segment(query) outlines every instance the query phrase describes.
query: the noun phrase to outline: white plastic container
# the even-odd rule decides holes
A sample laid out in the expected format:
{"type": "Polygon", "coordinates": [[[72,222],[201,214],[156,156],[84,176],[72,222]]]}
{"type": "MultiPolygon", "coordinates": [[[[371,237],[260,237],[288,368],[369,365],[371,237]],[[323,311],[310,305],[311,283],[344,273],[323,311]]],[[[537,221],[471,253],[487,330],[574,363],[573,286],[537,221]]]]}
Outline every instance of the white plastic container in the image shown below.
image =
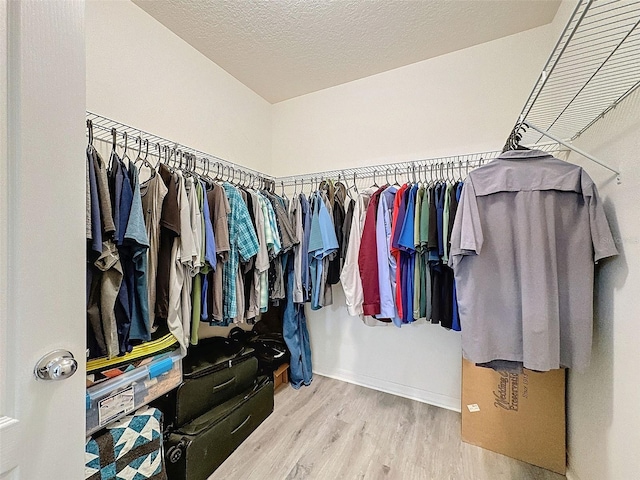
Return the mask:
{"type": "Polygon", "coordinates": [[[86,395],[86,434],[90,435],[112,422],[148,403],[178,386],[182,381],[182,368],[180,352],[177,351],[160,355],[150,363],[88,388],[86,395]]]}

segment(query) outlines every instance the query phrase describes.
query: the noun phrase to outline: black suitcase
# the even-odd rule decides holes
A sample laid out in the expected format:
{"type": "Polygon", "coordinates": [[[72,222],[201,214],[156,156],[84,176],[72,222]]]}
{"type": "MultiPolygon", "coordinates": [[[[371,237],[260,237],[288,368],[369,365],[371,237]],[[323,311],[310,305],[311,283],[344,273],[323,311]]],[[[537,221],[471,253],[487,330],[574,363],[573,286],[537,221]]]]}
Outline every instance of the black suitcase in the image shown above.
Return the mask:
{"type": "Polygon", "coordinates": [[[189,354],[182,360],[183,370],[183,382],[176,388],[152,403],[164,413],[167,429],[175,428],[185,424],[216,406],[245,391],[252,386],[257,376],[258,368],[258,361],[254,354],[254,350],[232,340],[221,337],[215,337],[203,342],[196,347],[190,347],[189,354]]]}
{"type": "Polygon", "coordinates": [[[274,404],[272,379],[263,375],[257,379],[253,387],[244,393],[231,399],[185,425],[166,435],[165,441],[167,474],[170,480],[206,480],[223,462],[272,412],[274,404]]]}
{"type": "Polygon", "coordinates": [[[258,333],[254,331],[246,331],[236,327],[229,332],[229,338],[237,341],[246,346],[255,350],[255,354],[258,360],[259,368],[259,374],[270,375],[281,365],[290,361],[290,353],[281,333],[258,333]]]}

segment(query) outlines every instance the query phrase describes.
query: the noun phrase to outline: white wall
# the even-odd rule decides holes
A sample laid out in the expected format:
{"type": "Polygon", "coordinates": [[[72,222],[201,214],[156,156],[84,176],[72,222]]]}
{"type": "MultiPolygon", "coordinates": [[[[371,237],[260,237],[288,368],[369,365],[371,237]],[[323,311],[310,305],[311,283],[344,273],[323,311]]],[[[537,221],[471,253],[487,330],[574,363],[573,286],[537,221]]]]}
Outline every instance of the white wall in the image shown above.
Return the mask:
{"type": "Polygon", "coordinates": [[[609,171],[593,163],[581,161],[577,154],[572,154],[569,160],[583,165],[597,184],[620,253],[619,257],[604,261],[597,271],[595,302],[594,341],[591,366],[584,374],[570,373],[568,387],[568,417],[569,467],[568,478],[584,480],[611,480],[640,478],[640,415],[640,392],[637,369],[640,364],[640,349],[638,345],[638,293],[640,289],[640,224],[638,217],[640,202],[640,173],[638,154],[640,148],[640,90],[636,92],[588,130],[574,144],[622,172],[620,186],[609,171]]]}
{"type": "Polygon", "coordinates": [[[87,109],[91,111],[236,163],[262,171],[266,170],[270,162],[271,146],[271,105],[265,100],[201,54],[130,1],[126,0],[105,1],[89,0],[86,7],[87,109]]]}
{"type": "Polygon", "coordinates": [[[467,153],[501,148],[538,76],[553,45],[549,25],[518,34],[286,101],[274,105],[273,122],[273,175],[287,175],[346,167],[418,159],[442,155],[467,153]]]}
{"type": "MultiPolygon", "coordinates": [[[[500,149],[511,129],[546,60],[556,38],[552,24],[353,82],[275,104],[273,114],[273,175],[284,175],[480,151],[500,149]]],[[[334,287],[334,306],[310,313],[308,319],[315,372],[457,410],[460,408],[460,384],[461,350],[459,333],[424,323],[401,327],[368,327],[347,314],[340,285],[334,287]]]]}

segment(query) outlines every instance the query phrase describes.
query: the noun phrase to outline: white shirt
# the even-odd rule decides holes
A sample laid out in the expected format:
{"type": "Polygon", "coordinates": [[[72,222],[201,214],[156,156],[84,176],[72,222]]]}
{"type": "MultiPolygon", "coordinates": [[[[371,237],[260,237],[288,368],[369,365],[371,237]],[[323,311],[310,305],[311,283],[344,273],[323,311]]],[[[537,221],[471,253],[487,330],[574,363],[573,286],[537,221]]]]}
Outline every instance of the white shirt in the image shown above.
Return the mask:
{"type": "Polygon", "coordinates": [[[358,196],[354,209],[348,247],[343,268],[340,275],[341,282],[345,295],[347,308],[349,315],[363,317],[363,307],[364,295],[359,271],[358,258],[365,219],[367,207],[372,194],[375,193],[375,189],[371,188],[361,192],[358,196]]]}

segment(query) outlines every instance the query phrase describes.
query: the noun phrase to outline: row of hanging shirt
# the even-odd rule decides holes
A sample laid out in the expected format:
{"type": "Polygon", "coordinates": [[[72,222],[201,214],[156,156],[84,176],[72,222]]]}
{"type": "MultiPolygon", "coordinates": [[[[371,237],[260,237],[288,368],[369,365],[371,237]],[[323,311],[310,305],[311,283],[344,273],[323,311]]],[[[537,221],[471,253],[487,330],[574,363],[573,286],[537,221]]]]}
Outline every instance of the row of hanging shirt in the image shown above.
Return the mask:
{"type": "Polygon", "coordinates": [[[297,241],[288,214],[288,201],[269,191],[213,180],[208,174],[196,175],[194,166],[169,165],[167,159],[156,168],[144,158],[131,161],[125,151],[121,160],[113,146],[108,165],[93,146],[91,137],[87,152],[87,309],[89,358],[112,357],[130,352],[133,346],[169,332],[175,336],[184,355],[189,343],[197,344],[200,321],[222,326],[246,321],[251,322],[285,297],[283,262],[297,241]],[[150,169],[150,178],[141,184],[139,180],[138,161],[150,169]]]}
{"type": "Polygon", "coordinates": [[[395,324],[397,327],[423,319],[457,331],[461,329],[458,315],[453,272],[447,265],[450,245],[449,241],[463,185],[462,179],[441,178],[441,180],[370,187],[359,193],[352,217],[351,234],[341,278],[349,315],[360,316],[368,326],[395,324]]]}

